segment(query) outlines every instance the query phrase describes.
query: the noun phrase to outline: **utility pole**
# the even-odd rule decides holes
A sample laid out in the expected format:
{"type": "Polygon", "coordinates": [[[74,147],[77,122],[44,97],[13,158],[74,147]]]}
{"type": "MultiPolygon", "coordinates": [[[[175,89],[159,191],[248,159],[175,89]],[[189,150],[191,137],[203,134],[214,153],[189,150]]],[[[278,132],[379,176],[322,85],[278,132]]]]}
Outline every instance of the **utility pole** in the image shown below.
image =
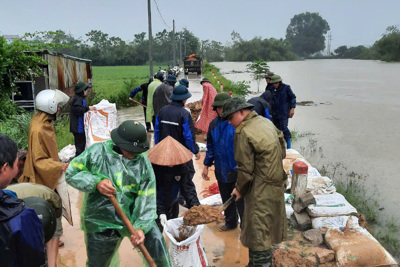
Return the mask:
{"type": "Polygon", "coordinates": [[[181,33],[179,36],[179,64],[183,58],[182,55],[182,42],[181,33]]]}
{"type": "Polygon", "coordinates": [[[151,4],[150,0],[148,0],[148,26],[149,44],[149,57],[150,73],[150,77],[153,77],[153,65],[152,48],[152,32],[151,15],[151,4]]]}
{"type": "Polygon", "coordinates": [[[327,51],[328,56],[332,55],[331,54],[330,49],[331,51],[331,44],[332,36],[329,32],[328,36],[328,40],[327,51]]]}
{"type": "Polygon", "coordinates": [[[173,38],[172,42],[173,50],[173,68],[176,64],[176,54],[175,39],[176,39],[175,36],[175,22],[173,19],[173,38]]]}

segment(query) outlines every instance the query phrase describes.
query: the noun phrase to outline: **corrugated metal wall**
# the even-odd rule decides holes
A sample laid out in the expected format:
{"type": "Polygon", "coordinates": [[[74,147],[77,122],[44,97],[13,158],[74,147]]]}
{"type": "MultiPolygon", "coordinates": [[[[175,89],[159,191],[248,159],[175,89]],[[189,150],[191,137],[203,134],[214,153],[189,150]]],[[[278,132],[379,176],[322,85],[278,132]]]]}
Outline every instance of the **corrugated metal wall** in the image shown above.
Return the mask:
{"type": "Polygon", "coordinates": [[[49,83],[50,89],[58,89],[62,90],[72,88],[78,81],[91,82],[91,71],[90,69],[90,65],[85,62],[81,62],[66,58],[47,54],[45,54],[44,57],[49,63],[49,83]],[[90,77],[88,78],[89,73],[90,77]]]}

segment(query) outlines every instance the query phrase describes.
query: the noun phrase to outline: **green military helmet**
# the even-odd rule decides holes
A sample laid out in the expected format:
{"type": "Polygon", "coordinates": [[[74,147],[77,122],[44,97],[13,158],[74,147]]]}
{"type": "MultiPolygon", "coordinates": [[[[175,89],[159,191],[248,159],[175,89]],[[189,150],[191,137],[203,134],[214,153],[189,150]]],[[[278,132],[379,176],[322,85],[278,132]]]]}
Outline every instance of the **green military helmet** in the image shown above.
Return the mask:
{"type": "Polygon", "coordinates": [[[28,197],[23,199],[26,207],[33,209],[38,216],[42,223],[45,240],[46,243],[52,238],[55,232],[56,228],[56,215],[54,210],[51,204],[47,201],[41,198],[37,197],[28,197]]]}
{"type": "Polygon", "coordinates": [[[128,120],[121,123],[119,127],[111,131],[111,138],[115,145],[124,150],[128,152],[135,153],[143,153],[149,149],[149,142],[147,138],[147,133],[145,127],[137,121],[132,120],[128,120]]]}
{"type": "Polygon", "coordinates": [[[229,116],[237,111],[244,109],[249,109],[253,107],[254,107],[254,105],[247,102],[246,101],[245,99],[237,97],[233,97],[235,98],[231,98],[226,101],[223,106],[223,114],[222,118],[223,120],[227,120],[229,116]]]}
{"type": "Polygon", "coordinates": [[[230,94],[225,92],[221,93],[219,93],[215,96],[213,104],[210,106],[215,107],[223,106],[225,102],[231,98],[230,94]]]}
{"type": "Polygon", "coordinates": [[[274,73],[272,72],[267,72],[266,76],[265,74],[265,79],[271,79],[272,77],[273,75],[274,77],[274,73]]]}
{"type": "Polygon", "coordinates": [[[271,78],[271,79],[270,83],[274,84],[272,83],[277,83],[282,81],[282,79],[280,75],[273,75],[271,78]]]}
{"type": "Polygon", "coordinates": [[[79,93],[89,88],[89,84],[87,83],[82,82],[84,81],[79,81],[79,82],[75,84],[75,93],[79,93]]]}

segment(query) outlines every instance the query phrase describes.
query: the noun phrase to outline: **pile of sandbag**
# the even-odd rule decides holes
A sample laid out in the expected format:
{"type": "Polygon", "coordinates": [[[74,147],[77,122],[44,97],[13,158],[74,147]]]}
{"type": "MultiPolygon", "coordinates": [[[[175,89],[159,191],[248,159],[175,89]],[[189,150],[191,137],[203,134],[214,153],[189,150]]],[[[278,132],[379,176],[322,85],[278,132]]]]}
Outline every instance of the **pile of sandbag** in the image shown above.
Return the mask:
{"type": "Polygon", "coordinates": [[[357,210],[346,200],[344,196],[336,192],[336,188],[334,182],[328,177],[323,176],[294,149],[289,149],[283,163],[285,170],[288,175],[289,184],[288,189],[291,185],[292,172],[293,164],[297,161],[301,161],[307,164],[308,168],[306,193],[296,197],[293,203],[293,195],[285,194],[287,219],[299,230],[307,232],[318,231],[325,236],[325,242],[329,248],[335,252],[336,264],[339,266],[397,266],[396,262],[393,258],[369,232],[359,224],[359,220],[356,216],[357,210]]]}

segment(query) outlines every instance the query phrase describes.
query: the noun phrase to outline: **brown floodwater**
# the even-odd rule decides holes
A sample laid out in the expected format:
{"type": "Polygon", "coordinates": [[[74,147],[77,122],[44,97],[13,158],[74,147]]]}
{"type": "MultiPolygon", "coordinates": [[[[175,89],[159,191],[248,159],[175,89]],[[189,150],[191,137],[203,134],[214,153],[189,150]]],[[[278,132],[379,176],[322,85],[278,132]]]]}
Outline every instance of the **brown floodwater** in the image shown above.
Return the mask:
{"type": "MultiPolygon", "coordinates": [[[[240,242],[240,228],[225,232],[218,232],[223,223],[211,223],[204,226],[204,229],[202,234],[203,242],[209,265],[217,267],[226,266],[245,266],[248,262],[248,249],[242,246],[240,242]]],[[[63,218],[64,235],[60,238],[66,245],[59,250],[59,257],[58,266],[67,266],[71,267],[78,266],[85,266],[86,260],[86,250],[83,231],[80,228],[80,209],[82,205],[82,193],[71,187],[69,187],[70,196],[71,200],[74,226],[70,226],[63,218]]],[[[121,244],[119,252],[120,260],[120,266],[144,266],[140,257],[136,250],[134,250],[129,240],[126,237],[121,244]]],[[[194,162],[196,173],[193,179],[200,200],[204,197],[199,193],[216,182],[213,167],[209,171],[210,181],[204,181],[201,176],[205,152],[201,152],[201,159],[194,162]]],[[[118,124],[126,120],[131,119],[137,120],[144,124],[143,109],[138,106],[136,107],[125,108],[118,111],[118,124]]],[[[202,88],[200,84],[201,77],[196,75],[189,75],[189,88],[193,96],[187,102],[193,102],[202,99],[202,88]]],[[[154,141],[153,134],[148,133],[148,138],[154,146],[154,141]]],[[[180,217],[187,209],[180,207],[180,217]]],[[[203,140],[201,136],[198,136],[197,141],[203,140]]],[[[164,236],[168,244],[166,236],[164,236]]]]}
{"type": "MultiPolygon", "coordinates": [[[[314,60],[279,62],[272,62],[268,63],[272,71],[282,76],[283,82],[290,85],[297,97],[297,101],[314,101],[317,106],[297,106],[294,117],[289,120],[289,129],[302,133],[312,133],[312,136],[307,136],[294,143],[292,147],[296,149],[308,159],[314,167],[320,168],[329,164],[341,163],[350,171],[366,176],[364,185],[378,200],[381,208],[380,215],[386,217],[391,216],[400,219],[399,198],[400,189],[398,159],[400,159],[400,150],[396,144],[400,138],[400,122],[399,118],[400,110],[400,63],[387,63],[379,61],[365,60],[341,60],[314,60]]],[[[246,65],[250,62],[219,62],[214,64],[221,69],[225,77],[233,81],[252,80],[250,73],[246,72],[246,65]]],[[[251,84],[251,91],[257,91],[257,84],[254,80],[251,84]]],[[[260,84],[260,92],[264,90],[266,83],[263,79],[260,84]]]]}

